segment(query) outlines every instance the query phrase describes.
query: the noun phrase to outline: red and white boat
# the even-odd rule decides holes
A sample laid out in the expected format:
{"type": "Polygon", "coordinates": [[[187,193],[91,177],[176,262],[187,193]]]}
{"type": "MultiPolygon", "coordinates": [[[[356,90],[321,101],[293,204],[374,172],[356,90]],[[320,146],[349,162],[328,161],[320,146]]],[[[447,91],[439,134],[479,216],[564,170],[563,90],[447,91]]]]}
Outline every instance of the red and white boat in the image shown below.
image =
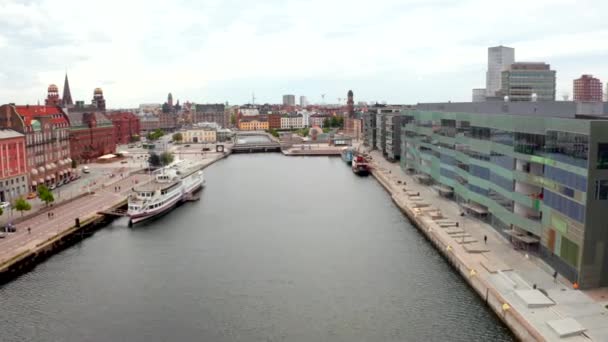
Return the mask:
{"type": "Polygon", "coordinates": [[[371,167],[368,161],[364,156],[360,155],[357,155],[353,157],[351,167],[353,172],[358,175],[361,176],[365,176],[369,175],[371,168],[371,167]]]}
{"type": "Polygon", "coordinates": [[[135,224],[165,214],[205,185],[205,180],[199,164],[190,163],[183,161],[178,161],[154,172],[155,178],[150,182],[134,188],[135,193],[131,195],[128,201],[128,206],[127,215],[130,219],[130,224],[135,224]]]}

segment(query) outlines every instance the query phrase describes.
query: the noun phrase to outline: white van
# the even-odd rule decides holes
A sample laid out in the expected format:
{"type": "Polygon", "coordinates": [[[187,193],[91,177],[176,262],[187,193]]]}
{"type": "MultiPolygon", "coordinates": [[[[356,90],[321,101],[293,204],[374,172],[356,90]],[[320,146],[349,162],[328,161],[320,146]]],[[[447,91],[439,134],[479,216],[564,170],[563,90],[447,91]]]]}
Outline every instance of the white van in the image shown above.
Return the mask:
{"type": "Polygon", "coordinates": [[[82,168],[82,172],[86,174],[90,173],[89,167],[87,166],[83,166],[82,168]]]}

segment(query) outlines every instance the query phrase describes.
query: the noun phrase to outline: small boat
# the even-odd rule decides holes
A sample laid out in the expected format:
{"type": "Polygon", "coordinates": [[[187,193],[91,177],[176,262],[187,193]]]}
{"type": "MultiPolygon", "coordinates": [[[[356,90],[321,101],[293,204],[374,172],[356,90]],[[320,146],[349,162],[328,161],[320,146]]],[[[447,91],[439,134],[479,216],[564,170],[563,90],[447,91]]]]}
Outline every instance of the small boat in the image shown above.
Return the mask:
{"type": "Polygon", "coordinates": [[[341,156],[342,160],[346,162],[347,165],[351,165],[352,163],[353,158],[354,154],[354,149],[351,147],[346,147],[348,148],[344,148],[341,152],[341,156]]]}
{"type": "Polygon", "coordinates": [[[361,176],[365,176],[369,175],[371,167],[368,161],[364,156],[360,155],[355,155],[353,158],[351,167],[353,172],[358,175],[361,176]]]}

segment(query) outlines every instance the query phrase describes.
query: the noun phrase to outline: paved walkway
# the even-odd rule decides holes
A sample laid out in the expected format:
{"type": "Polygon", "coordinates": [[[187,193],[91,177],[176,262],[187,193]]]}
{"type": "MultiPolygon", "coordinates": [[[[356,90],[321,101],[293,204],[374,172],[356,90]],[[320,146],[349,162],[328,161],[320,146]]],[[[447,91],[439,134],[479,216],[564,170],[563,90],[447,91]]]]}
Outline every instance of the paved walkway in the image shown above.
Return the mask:
{"type": "Polygon", "coordinates": [[[470,241],[477,240],[476,245],[488,249],[488,253],[470,254],[458,245],[457,238],[453,238],[455,253],[463,253],[460,257],[465,260],[477,261],[500,266],[496,266],[502,272],[490,272],[482,267],[477,267],[476,272],[496,288],[501,295],[548,341],[608,341],[608,309],[581,291],[574,290],[571,283],[561,277],[555,282],[552,276],[553,270],[542,261],[536,257],[514,249],[511,243],[489,225],[477,219],[460,215],[461,210],[456,202],[442,197],[431,187],[419,184],[410,176],[401,171],[399,164],[386,161],[376,150],[372,154],[374,168],[390,182],[397,200],[406,201],[409,197],[403,190],[404,186],[409,191],[419,193],[423,200],[441,211],[443,217],[459,223],[459,226],[470,241]],[[557,304],[544,308],[529,308],[515,291],[533,289],[533,284],[547,292],[548,296],[557,304]],[[561,339],[546,322],[557,319],[574,318],[586,329],[585,334],[561,339]],[[488,237],[487,245],[483,243],[484,235],[488,237]],[[400,185],[397,181],[405,181],[407,185],[400,185]]]}
{"type": "Polygon", "coordinates": [[[29,249],[34,249],[36,245],[53,237],[74,226],[76,217],[83,221],[95,215],[99,211],[107,209],[124,200],[135,183],[147,181],[150,177],[144,174],[136,174],[122,179],[116,178],[113,183],[107,184],[102,189],[98,188],[94,193],[73,201],[53,206],[51,210],[42,212],[17,224],[17,233],[7,233],[5,238],[0,240],[0,264],[29,249]],[[120,191],[115,191],[113,187],[120,187],[120,191]],[[27,232],[29,226],[31,233],[27,232]],[[50,212],[53,216],[49,217],[50,212]]]}

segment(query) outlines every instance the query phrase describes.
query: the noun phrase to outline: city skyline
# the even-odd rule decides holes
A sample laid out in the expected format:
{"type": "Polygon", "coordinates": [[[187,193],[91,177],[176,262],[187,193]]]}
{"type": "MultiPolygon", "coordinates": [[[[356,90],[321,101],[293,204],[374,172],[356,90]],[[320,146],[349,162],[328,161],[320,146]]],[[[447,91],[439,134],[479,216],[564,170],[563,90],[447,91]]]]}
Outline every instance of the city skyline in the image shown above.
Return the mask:
{"type": "Polygon", "coordinates": [[[240,1],[198,3],[183,0],[172,6],[140,1],[121,3],[112,0],[95,9],[99,19],[91,23],[87,4],[68,0],[0,1],[0,10],[5,14],[0,24],[0,43],[4,59],[0,74],[0,103],[34,104],[45,99],[48,84],[62,85],[67,69],[73,100],[89,102],[92,88],[102,87],[110,108],[133,107],[140,103],[161,102],[171,90],[176,100],[204,103],[248,104],[254,91],[257,103],[279,103],[283,94],[305,95],[311,104],[321,102],[321,94],[326,94],[325,103],[336,103],[338,98],[344,98],[346,89],[353,89],[357,95],[356,101],[386,101],[390,103],[408,103],[470,100],[470,89],[484,87],[488,47],[502,45],[516,48],[517,61],[540,61],[548,63],[557,73],[557,99],[566,92],[573,98],[572,81],[584,74],[592,74],[603,82],[608,81],[608,68],[603,61],[608,57],[608,48],[603,43],[608,35],[601,13],[608,9],[608,5],[600,1],[590,1],[593,12],[570,1],[537,1],[524,7],[517,17],[500,15],[493,4],[481,1],[400,1],[386,0],[379,3],[336,1],[289,2],[269,1],[253,4],[240,1]],[[586,25],[563,25],[576,19],[586,25]]]}

